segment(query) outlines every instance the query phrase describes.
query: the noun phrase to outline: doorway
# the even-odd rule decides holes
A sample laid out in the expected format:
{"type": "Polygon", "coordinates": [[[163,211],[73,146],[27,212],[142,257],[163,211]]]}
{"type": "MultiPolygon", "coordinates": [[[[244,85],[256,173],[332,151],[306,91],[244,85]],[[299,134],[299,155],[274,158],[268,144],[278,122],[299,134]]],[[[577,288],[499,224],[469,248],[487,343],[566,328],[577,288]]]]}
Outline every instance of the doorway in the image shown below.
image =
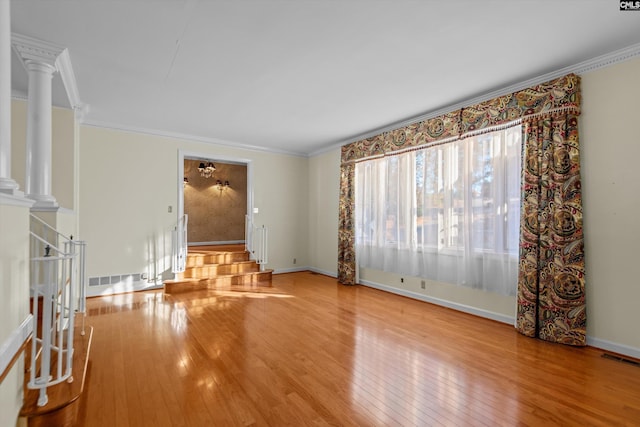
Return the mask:
{"type": "Polygon", "coordinates": [[[187,240],[189,246],[234,245],[245,244],[245,219],[248,212],[252,212],[251,162],[245,159],[233,158],[181,152],[179,156],[179,190],[178,217],[181,218],[184,214],[188,215],[187,240]]]}

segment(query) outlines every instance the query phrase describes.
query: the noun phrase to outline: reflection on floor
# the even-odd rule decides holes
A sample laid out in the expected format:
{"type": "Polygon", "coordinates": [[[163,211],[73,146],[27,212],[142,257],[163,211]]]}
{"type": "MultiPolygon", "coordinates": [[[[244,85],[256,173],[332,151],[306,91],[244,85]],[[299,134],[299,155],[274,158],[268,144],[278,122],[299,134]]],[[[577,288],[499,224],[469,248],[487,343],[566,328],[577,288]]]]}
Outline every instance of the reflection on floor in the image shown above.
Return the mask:
{"type": "Polygon", "coordinates": [[[507,325],[365,287],[339,285],[333,278],[308,272],[274,275],[273,286],[248,292],[209,289],[168,295],[159,290],[90,299],[88,320],[95,330],[86,394],[81,406],[81,425],[94,427],[113,426],[240,426],[329,425],[333,426],[530,425],[634,425],[640,418],[640,375],[637,367],[601,357],[603,353],[593,348],[575,348],[526,338],[507,325]]]}

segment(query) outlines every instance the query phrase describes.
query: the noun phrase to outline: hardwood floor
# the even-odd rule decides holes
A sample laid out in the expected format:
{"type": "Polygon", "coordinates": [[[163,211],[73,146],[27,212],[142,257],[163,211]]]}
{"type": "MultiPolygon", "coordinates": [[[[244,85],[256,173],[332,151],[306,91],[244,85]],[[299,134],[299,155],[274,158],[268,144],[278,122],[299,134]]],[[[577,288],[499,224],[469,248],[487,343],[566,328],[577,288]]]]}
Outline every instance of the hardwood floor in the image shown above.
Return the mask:
{"type": "Polygon", "coordinates": [[[91,358],[79,418],[86,427],[153,426],[457,426],[589,426],[640,425],[640,367],[602,357],[602,351],[592,348],[575,348],[532,339],[519,335],[513,327],[365,287],[344,287],[330,277],[304,272],[273,276],[273,287],[240,292],[221,289],[165,296],[161,290],[89,299],[87,323],[94,328],[91,358]]]}

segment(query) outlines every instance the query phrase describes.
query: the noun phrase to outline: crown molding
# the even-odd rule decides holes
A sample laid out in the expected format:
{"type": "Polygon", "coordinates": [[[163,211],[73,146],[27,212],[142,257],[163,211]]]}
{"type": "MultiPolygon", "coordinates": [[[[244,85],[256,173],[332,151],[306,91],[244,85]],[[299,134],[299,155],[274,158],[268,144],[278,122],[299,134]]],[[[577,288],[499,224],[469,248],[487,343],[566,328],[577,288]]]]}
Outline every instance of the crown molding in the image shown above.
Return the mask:
{"type": "Polygon", "coordinates": [[[78,118],[83,119],[88,107],[80,99],[79,92],[68,49],[48,42],[16,33],[12,33],[12,46],[23,66],[26,70],[26,61],[32,61],[45,63],[53,67],[60,74],[71,108],[75,111],[79,111],[78,118]]]}
{"type": "Polygon", "coordinates": [[[232,148],[265,153],[286,155],[298,157],[309,157],[306,153],[283,150],[275,149],[229,141],[217,138],[211,138],[188,134],[183,133],[166,131],[155,129],[131,126],[110,123],[92,120],[86,120],[81,124],[88,126],[141,134],[153,135],[154,136],[198,142],[217,145],[232,148]]]}
{"type": "Polygon", "coordinates": [[[83,118],[88,106],[84,105],[80,99],[79,92],[68,49],[65,48],[58,56],[56,60],[56,64],[59,72],[69,100],[71,108],[75,111],[80,111],[80,118],[83,118]]]}
{"type": "Polygon", "coordinates": [[[327,147],[308,154],[309,157],[315,156],[351,143],[372,137],[382,133],[394,130],[469,106],[525,89],[563,76],[571,73],[582,75],[595,70],[629,60],[640,56],[640,43],[639,43],[560,69],[493,91],[426,113],[386,125],[339,141],[327,147]]]}

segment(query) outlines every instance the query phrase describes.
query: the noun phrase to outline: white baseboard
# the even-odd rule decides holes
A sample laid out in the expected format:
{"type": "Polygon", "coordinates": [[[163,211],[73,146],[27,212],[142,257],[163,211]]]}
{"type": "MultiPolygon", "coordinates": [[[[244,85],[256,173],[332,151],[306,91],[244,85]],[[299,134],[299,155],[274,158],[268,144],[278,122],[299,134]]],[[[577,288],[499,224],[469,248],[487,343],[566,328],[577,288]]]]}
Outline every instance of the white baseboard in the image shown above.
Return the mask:
{"type": "Polygon", "coordinates": [[[308,267],[310,268],[306,268],[310,271],[324,275],[335,278],[337,278],[337,273],[335,272],[328,271],[312,267],[308,267]]]}
{"type": "Polygon", "coordinates": [[[282,269],[278,269],[274,270],[273,274],[278,274],[309,271],[316,273],[322,274],[330,277],[337,278],[337,274],[334,272],[327,271],[311,267],[295,267],[297,268],[282,269]]]}
{"type": "Polygon", "coordinates": [[[515,318],[513,317],[470,306],[449,301],[401,289],[361,279],[360,284],[381,290],[400,295],[449,308],[481,317],[512,325],[515,325],[515,318]]]}
{"type": "Polygon", "coordinates": [[[33,317],[30,313],[17,328],[9,335],[0,348],[0,374],[4,372],[20,349],[21,345],[26,341],[33,331],[33,317]]]}
{"type": "Polygon", "coordinates": [[[298,272],[307,271],[309,270],[308,267],[295,267],[297,268],[278,269],[274,269],[273,274],[280,274],[298,272]]]}

